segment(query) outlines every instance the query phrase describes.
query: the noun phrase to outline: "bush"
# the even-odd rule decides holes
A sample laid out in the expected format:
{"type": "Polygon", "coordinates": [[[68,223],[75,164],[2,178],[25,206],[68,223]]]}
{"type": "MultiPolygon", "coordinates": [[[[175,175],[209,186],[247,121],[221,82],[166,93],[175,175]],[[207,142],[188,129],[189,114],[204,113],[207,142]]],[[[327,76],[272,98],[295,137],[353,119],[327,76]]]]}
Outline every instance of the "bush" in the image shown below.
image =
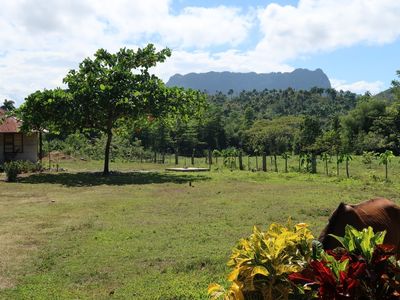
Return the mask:
{"type": "Polygon", "coordinates": [[[211,284],[207,290],[212,299],[236,300],[241,299],[266,300],[279,299],[285,300],[292,299],[320,299],[325,300],[352,299],[357,300],[388,299],[400,299],[400,261],[396,261],[394,246],[382,244],[386,232],[374,233],[371,227],[359,231],[349,225],[346,226],[344,237],[336,237],[343,246],[335,249],[324,251],[321,244],[317,241],[312,241],[312,235],[305,224],[299,224],[293,227],[289,226],[285,227],[277,224],[272,224],[267,232],[261,232],[255,227],[252,235],[246,239],[241,240],[234,249],[227,266],[234,267],[227,280],[232,283],[228,290],[217,284],[211,284]]]}
{"type": "Polygon", "coordinates": [[[17,178],[18,174],[32,172],[40,171],[41,167],[40,163],[33,163],[29,161],[19,160],[15,161],[12,161],[4,163],[3,167],[6,174],[6,180],[10,182],[15,182],[17,178]]]}
{"type": "Polygon", "coordinates": [[[20,166],[18,162],[19,161],[10,161],[12,162],[8,162],[4,163],[4,170],[6,174],[6,181],[11,182],[15,182],[17,178],[18,174],[20,174],[21,173],[20,166]]]}
{"type": "MultiPolygon", "coordinates": [[[[294,272],[299,272],[305,268],[308,260],[311,256],[311,245],[313,237],[306,224],[298,224],[293,227],[289,225],[287,227],[276,224],[272,224],[266,232],[261,232],[255,226],[252,234],[246,239],[242,239],[239,243],[233,250],[228,266],[233,267],[233,271],[229,275],[228,280],[232,282],[231,287],[227,290],[217,284],[210,284],[208,291],[212,299],[217,299],[221,297],[225,299],[265,299],[269,300],[278,299],[288,299],[291,289],[291,284],[288,280],[288,275],[294,272]]],[[[299,299],[298,296],[292,299],[299,299]]]]}

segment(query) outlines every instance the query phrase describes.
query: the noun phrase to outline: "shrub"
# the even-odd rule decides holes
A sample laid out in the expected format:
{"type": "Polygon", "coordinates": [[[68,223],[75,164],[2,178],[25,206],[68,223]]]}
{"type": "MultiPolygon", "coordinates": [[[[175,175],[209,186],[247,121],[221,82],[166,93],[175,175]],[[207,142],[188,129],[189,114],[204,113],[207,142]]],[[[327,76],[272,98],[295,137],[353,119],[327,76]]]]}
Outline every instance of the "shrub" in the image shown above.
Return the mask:
{"type": "Polygon", "coordinates": [[[374,233],[371,227],[358,231],[350,225],[346,225],[344,238],[335,236],[343,246],[332,250],[323,251],[321,243],[317,241],[312,241],[313,237],[306,224],[299,224],[293,227],[289,225],[286,227],[273,223],[266,232],[261,232],[257,228],[253,228],[253,234],[246,239],[242,239],[233,250],[228,266],[234,267],[228,278],[232,286],[227,290],[219,284],[211,284],[207,290],[212,299],[237,300],[241,299],[262,300],[314,299],[333,300],[343,299],[366,300],[380,299],[384,300],[395,299],[400,299],[400,261],[396,261],[394,246],[382,244],[386,232],[374,233]]]}
{"type": "Polygon", "coordinates": [[[18,174],[32,172],[40,171],[41,167],[40,163],[33,163],[29,161],[22,160],[18,160],[16,161],[12,161],[4,163],[3,167],[6,174],[6,180],[10,182],[15,182],[17,178],[18,174]]]}
{"type": "Polygon", "coordinates": [[[344,248],[337,248],[333,251],[321,252],[320,259],[312,259],[303,271],[291,274],[287,277],[295,284],[298,284],[299,291],[309,295],[310,298],[315,297],[319,299],[400,299],[400,284],[398,278],[400,271],[398,263],[395,259],[394,246],[382,244],[384,238],[385,232],[379,232],[374,234],[371,227],[359,231],[347,224],[344,237],[336,237],[341,243],[344,248]]]}
{"type": "Polygon", "coordinates": [[[288,299],[291,289],[291,285],[287,278],[288,274],[301,271],[306,266],[307,262],[311,255],[311,245],[313,237],[306,224],[298,224],[293,227],[289,225],[287,227],[276,224],[272,224],[266,232],[259,231],[255,226],[252,233],[247,239],[242,239],[239,243],[233,250],[228,266],[234,268],[228,277],[228,281],[233,282],[228,290],[217,284],[210,284],[208,292],[212,299],[224,298],[225,299],[265,299],[269,300],[278,299],[288,299]]]}
{"type": "Polygon", "coordinates": [[[20,166],[18,162],[19,161],[12,161],[4,163],[4,170],[6,174],[6,181],[11,182],[15,182],[17,178],[17,175],[21,173],[20,166]]]}

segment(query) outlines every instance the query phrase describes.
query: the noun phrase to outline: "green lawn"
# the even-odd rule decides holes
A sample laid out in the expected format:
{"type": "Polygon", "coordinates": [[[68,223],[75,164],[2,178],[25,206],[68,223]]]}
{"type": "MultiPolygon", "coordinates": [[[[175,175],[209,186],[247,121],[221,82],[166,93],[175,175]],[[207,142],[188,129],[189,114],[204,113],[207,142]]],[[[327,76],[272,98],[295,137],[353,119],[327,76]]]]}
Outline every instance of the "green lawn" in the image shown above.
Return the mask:
{"type": "MultiPolygon", "coordinates": [[[[206,299],[206,289],[210,282],[223,281],[228,271],[225,265],[231,250],[237,240],[249,234],[254,224],[264,228],[272,222],[285,222],[289,216],[296,222],[308,222],[317,236],[332,210],[342,201],[354,203],[377,196],[383,196],[399,201],[400,178],[398,161],[392,162],[389,176],[390,182],[383,181],[384,169],[375,162],[371,171],[360,163],[360,157],[350,163],[351,178],[347,180],[343,169],[340,178],[324,175],[321,165],[317,175],[290,173],[231,171],[220,166],[211,172],[197,173],[169,173],[163,171],[164,165],[125,163],[111,163],[111,169],[121,171],[105,178],[94,172],[101,171],[101,162],[60,162],[61,167],[67,168],[68,172],[30,175],[21,177],[17,183],[0,182],[0,299],[206,299]],[[135,172],[140,169],[151,172],[135,172]]],[[[293,170],[298,165],[294,157],[290,163],[293,170]]],[[[205,163],[200,158],[196,164],[205,163]]],[[[284,164],[280,161],[280,171],[284,164]]]]}

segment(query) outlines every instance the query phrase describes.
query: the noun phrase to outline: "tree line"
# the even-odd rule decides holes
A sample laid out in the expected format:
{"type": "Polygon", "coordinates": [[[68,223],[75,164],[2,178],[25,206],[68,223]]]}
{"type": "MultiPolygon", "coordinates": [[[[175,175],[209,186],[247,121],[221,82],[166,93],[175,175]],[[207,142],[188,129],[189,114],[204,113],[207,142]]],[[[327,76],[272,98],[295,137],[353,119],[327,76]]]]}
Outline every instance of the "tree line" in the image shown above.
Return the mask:
{"type": "MultiPolygon", "coordinates": [[[[393,79],[390,97],[374,97],[369,94],[359,95],[346,91],[316,88],[306,91],[289,88],[285,90],[243,91],[239,94],[221,93],[210,95],[187,89],[166,87],[163,82],[148,70],[168,58],[171,53],[168,48],[158,51],[151,45],[136,51],[124,48],[114,54],[100,48],[93,57],[84,59],[77,70],[71,70],[63,79],[68,88],[38,91],[27,96],[22,106],[14,113],[23,120],[23,130],[51,131],[45,137],[45,144],[48,150],[84,149],[89,155],[98,158],[104,150],[104,174],[109,173],[109,158],[150,157],[151,153],[170,154],[190,156],[210,155],[213,150],[233,149],[251,155],[271,155],[275,160],[278,155],[288,158],[292,154],[299,154],[310,172],[315,172],[317,155],[328,158],[335,155],[337,162],[350,160],[350,154],[360,154],[365,151],[381,153],[388,151],[398,155],[400,151],[400,82],[393,79]]],[[[2,105],[9,108],[13,104],[8,100],[2,105]]]]}

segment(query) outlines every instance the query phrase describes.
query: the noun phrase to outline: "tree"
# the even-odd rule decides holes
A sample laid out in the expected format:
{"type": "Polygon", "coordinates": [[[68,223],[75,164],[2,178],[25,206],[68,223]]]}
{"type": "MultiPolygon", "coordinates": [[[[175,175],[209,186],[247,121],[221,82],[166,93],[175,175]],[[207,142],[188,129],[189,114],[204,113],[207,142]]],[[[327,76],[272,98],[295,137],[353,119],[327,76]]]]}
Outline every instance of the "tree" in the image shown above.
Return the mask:
{"type": "Polygon", "coordinates": [[[317,118],[307,116],[304,120],[300,131],[299,138],[301,146],[300,147],[303,152],[307,152],[311,153],[311,173],[317,173],[316,166],[316,153],[320,150],[316,142],[318,137],[322,134],[321,123],[317,118]]]}
{"type": "Polygon", "coordinates": [[[8,112],[11,112],[15,110],[15,103],[14,101],[5,99],[3,102],[3,103],[0,107],[2,109],[8,112]]]}
{"type": "Polygon", "coordinates": [[[379,157],[379,163],[385,165],[385,178],[387,181],[388,177],[388,164],[394,156],[393,152],[390,150],[386,150],[385,152],[380,154],[379,157]]]}
{"type": "Polygon", "coordinates": [[[285,161],[285,173],[289,172],[288,171],[288,159],[291,157],[289,153],[287,152],[283,152],[285,153],[282,153],[281,157],[282,155],[282,157],[285,161]]]}
{"type": "Polygon", "coordinates": [[[179,114],[185,116],[199,112],[204,103],[204,96],[197,92],[180,88],[167,88],[162,81],[154,75],[150,74],[149,69],[158,63],[163,62],[171,55],[171,51],[167,48],[158,52],[153,45],[149,44],[146,48],[135,50],[123,48],[114,54],[100,48],[92,58],[86,58],[80,64],[78,70],[71,70],[63,80],[68,87],[67,91],[70,96],[67,101],[63,101],[63,109],[49,119],[56,124],[62,124],[63,128],[71,131],[78,130],[82,131],[89,130],[101,132],[107,136],[106,144],[104,150],[104,164],[103,175],[109,174],[109,164],[110,150],[113,134],[113,130],[121,125],[143,119],[149,116],[153,118],[162,118],[171,114],[179,114]]]}
{"type": "MultiPolygon", "coordinates": [[[[392,85],[393,91],[394,93],[398,100],[399,99],[400,101],[400,81],[396,80],[394,80],[392,81],[392,85]]],[[[396,73],[399,78],[400,76],[400,70],[397,70],[396,73]]]]}
{"type": "Polygon", "coordinates": [[[63,121],[68,109],[67,103],[71,100],[70,95],[60,88],[56,88],[58,89],[50,90],[36,91],[28,96],[25,101],[15,112],[18,117],[23,120],[22,131],[28,132],[29,131],[35,131],[39,132],[39,159],[42,160],[43,156],[43,132],[47,130],[54,133],[58,133],[65,129],[60,121],[63,121]]]}
{"type": "Polygon", "coordinates": [[[349,163],[352,159],[352,157],[349,153],[345,153],[341,155],[340,160],[341,162],[345,161],[346,173],[347,178],[349,178],[350,177],[349,172],[349,163]]]}
{"type": "Polygon", "coordinates": [[[330,153],[325,152],[321,154],[321,158],[325,163],[325,171],[327,176],[329,175],[328,164],[329,163],[331,158],[329,154],[330,153]]]}

